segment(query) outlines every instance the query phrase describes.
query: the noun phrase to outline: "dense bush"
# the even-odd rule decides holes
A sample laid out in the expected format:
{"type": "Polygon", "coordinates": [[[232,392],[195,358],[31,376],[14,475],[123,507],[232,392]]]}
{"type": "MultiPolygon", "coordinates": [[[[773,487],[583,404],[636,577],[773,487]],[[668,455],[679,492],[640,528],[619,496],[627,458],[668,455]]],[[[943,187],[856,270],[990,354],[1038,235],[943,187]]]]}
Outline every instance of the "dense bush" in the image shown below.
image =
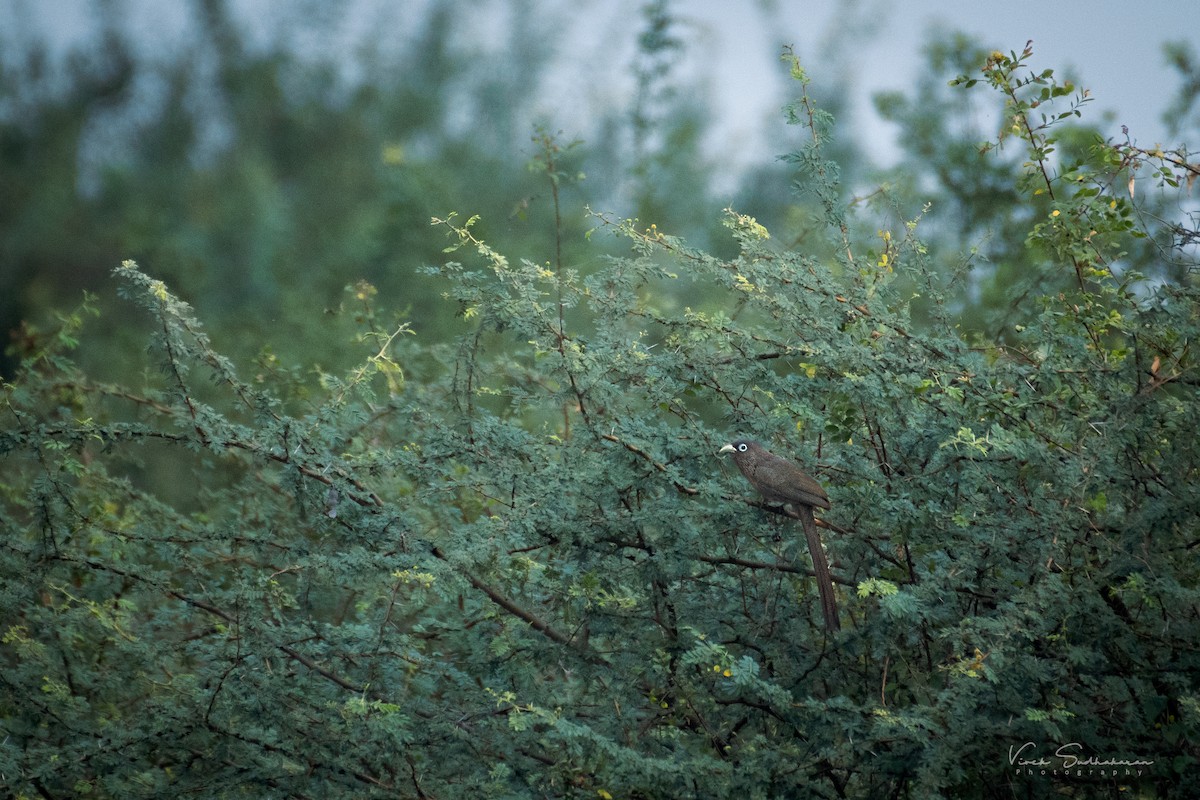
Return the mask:
{"type": "MultiPolygon", "coordinates": [[[[460,258],[424,278],[455,302],[472,331],[453,345],[429,345],[382,309],[371,285],[352,286],[346,302],[358,309],[360,366],[344,375],[286,368],[269,358],[235,364],[216,350],[190,307],[129,261],[114,271],[124,294],[150,318],[155,333],[140,380],[105,384],[70,361],[91,306],[63,316],[59,333],[30,342],[19,375],[4,387],[0,682],[0,778],[16,796],[579,797],[836,797],[1187,796],[1199,775],[1200,634],[1196,341],[1200,300],[1192,282],[1151,284],[1118,265],[1135,220],[1131,205],[1074,166],[1048,167],[1053,128],[1025,125],[1033,196],[1050,189],[1056,202],[1029,234],[1060,290],[1033,300],[1004,345],[969,341],[957,331],[915,221],[864,245],[854,240],[834,167],[822,155],[828,121],[804,99],[791,112],[811,136],[794,158],[803,186],[822,202],[832,258],[819,260],[778,245],[756,220],[730,209],[724,221],[737,255],[718,259],[644,222],[597,216],[594,236],[623,236],[633,251],[581,273],[555,256],[512,261],[477,237],[472,219],[437,219],[460,258]],[[758,501],[716,449],[735,434],[753,435],[818,474],[834,502],[822,528],[838,584],[844,630],[826,635],[796,524],[758,501]],[[679,284],[703,286],[703,306],[676,308],[679,284]],[[1068,764],[1053,751],[1076,742],[1078,757],[1139,764],[1068,764]],[[927,326],[910,320],[914,286],[923,287],[927,326]]],[[[994,55],[981,76],[1012,96],[1011,120],[1022,123],[1038,93],[1071,94],[1048,74],[1022,85],[1020,57],[994,55]]]]}

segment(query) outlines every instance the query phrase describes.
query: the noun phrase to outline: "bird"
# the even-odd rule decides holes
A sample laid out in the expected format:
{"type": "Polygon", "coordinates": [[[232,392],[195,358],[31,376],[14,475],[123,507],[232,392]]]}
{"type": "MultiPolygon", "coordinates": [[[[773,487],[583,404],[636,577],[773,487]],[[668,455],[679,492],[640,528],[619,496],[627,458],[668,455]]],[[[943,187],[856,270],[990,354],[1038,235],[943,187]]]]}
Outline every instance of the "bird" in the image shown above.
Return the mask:
{"type": "Polygon", "coordinates": [[[840,622],[827,560],[815,525],[814,508],[829,510],[831,506],[828,495],[818,482],[791,461],[770,452],[753,440],[739,439],[721,447],[717,454],[730,453],[737,467],[754,488],[766,501],[783,503],[791,506],[803,525],[814,568],[826,629],[832,632],[840,630],[840,622]]]}

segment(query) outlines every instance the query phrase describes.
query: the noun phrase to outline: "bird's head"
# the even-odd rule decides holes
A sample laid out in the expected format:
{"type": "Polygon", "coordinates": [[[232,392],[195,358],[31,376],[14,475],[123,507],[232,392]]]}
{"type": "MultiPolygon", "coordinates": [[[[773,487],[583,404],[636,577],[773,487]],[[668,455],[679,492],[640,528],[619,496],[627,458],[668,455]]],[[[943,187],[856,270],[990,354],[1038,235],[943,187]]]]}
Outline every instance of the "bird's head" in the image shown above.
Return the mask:
{"type": "Polygon", "coordinates": [[[721,447],[717,454],[732,453],[736,459],[738,455],[743,455],[751,451],[761,450],[760,445],[753,441],[745,439],[738,439],[721,447]]]}

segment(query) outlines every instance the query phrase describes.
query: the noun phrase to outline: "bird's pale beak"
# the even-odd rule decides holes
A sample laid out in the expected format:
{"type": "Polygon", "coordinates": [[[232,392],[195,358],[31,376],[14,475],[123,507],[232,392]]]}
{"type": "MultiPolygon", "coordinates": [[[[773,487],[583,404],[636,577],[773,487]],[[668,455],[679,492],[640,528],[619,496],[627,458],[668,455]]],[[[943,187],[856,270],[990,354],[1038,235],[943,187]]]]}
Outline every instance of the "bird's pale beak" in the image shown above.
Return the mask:
{"type": "Polygon", "coordinates": [[[735,447],[731,444],[725,444],[718,452],[718,454],[723,454],[729,452],[729,453],[736,452],[735,447]]]}

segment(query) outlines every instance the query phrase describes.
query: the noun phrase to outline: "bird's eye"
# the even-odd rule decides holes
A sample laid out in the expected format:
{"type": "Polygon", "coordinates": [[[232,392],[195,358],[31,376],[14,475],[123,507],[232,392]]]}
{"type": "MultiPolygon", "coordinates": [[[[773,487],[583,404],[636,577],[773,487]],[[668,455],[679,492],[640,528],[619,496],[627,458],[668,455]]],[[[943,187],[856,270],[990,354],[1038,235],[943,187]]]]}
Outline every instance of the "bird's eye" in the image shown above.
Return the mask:
{"type": "Polygon", "coordinates": [[[741,443],[737,445],[737,448],[739,452],[744,452],[747,450],[747,446],[745,443],[741,443]]]}

